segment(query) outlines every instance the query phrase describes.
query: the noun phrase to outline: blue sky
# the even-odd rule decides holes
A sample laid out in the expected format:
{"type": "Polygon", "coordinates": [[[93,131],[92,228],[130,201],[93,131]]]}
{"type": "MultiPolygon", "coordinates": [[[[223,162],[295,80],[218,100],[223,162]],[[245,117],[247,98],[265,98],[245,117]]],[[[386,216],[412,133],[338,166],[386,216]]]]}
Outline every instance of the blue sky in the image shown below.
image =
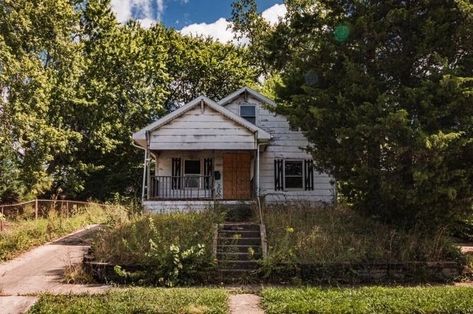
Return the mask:
{"type": "MultiPolygon", "coordinates": [[[[147,27],[159,21],[170,27],[176,28],[184,34],[204,35],[213,37],[217,40],[224,42],[230,41],[233,35],[230,30],[227,30],[228,22],[225,20],[231,17],[231,6],[232,0],[111,0],[112,8],[116,15],[119,21],[123,23],[130,19],[135,19],[139,21],[143,27],[147,27]]],[[[285,6],[282,4],[283,0],[257,0],[258,8],[266,19],[272,23],[276,22],[279,16],[285,15],[285,6]]]]}

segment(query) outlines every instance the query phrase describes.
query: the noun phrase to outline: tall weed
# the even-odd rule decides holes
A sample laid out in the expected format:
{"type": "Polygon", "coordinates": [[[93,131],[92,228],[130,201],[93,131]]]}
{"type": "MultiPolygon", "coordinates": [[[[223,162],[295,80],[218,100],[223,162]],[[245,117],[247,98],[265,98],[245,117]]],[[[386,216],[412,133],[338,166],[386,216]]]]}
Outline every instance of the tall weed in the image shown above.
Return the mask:
{"type": "Polygon", "coordinates": [[[433,235],[425,233],[420,227],[407,231],[377,222],[359,215],[346,206],[313,206],[303,203],[292,203],[267,207],[264,211],[264,218],[266,226],[269,248],[268,262],[272,264],[279,263],[352,263],[371,262],[390,263],[412,261],[431,261],[448,260],[458,256],[458,252],[451,244],[444,229],[433,235]]]}

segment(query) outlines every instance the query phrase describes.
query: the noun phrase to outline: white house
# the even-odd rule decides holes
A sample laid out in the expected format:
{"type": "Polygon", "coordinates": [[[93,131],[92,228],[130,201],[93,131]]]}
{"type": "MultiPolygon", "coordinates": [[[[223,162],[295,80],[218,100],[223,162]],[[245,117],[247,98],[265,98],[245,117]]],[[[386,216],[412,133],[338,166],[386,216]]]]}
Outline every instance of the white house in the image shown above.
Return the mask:
{"type": "Polygon", "coordinates": [[[304,149],[308,145],[308,141],[300,131],[292,129],[284,116],[278,115],[269,110],[276,103],[246,86],[217,102],[203,96],[197,98],[133,134],[134,144],[145,150],[145,163],[143,179],[143,204],[145,209],[158,211],[196,209],[211,206],[216,202],[223,203],[251,202],[259,197],[268,202],[291,200],[301,200],[315,202],[329,202],[333,200],[335,191],[329,176],[314,170],[312,158],[304,149]]]}

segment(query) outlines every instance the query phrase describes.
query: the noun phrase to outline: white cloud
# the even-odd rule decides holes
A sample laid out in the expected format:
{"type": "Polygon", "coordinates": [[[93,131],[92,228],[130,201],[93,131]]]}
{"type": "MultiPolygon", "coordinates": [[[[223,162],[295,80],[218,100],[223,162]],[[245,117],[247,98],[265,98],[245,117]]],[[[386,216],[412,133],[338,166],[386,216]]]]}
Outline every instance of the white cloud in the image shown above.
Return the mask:
{"type": "Polygon", "coordinates": [[[233,41],[234,32],[228,27],[232,24],[224,18],[219,18],[218,20],[212,23],[196,23],[186,26],[179,31],[185,35],[192,35],[197,36],[201,35],[207,37],[209,36],[221,42],[225,43],[233,41]]]}
{"type": "Polygon", "coordinates": [[[287,11],[286,6],[283,4],[276,4],[262,12],[262,17],[272,25],[274,25],[278,23],[280,18],[282,18],[286,15],[287,11]]]}
{"type": "Polygon", "coordinates": [[[134,18],[144,27],[149,27],[161,19],[161,17],[164,11],[164,0],[112,0],[111,3],[112,10],[115,14],[119,22],[124,23],[133,18],[134,18]]]}
{"type": "MultiPolygon", "coordinates": [[[[234,33],[230,27],[228,27],[232,24],[223,17],[212,23],[197,23],[191,24],[182,28],[180,32],[185,35],[190,35],[197,36],[201,35],[206,37],[209,36],[220,42],[225,43],[231,42],[236,43],[242,44],[248,42],[248,39],[244,38],[237,42],[235,41],[234,37],[234,33]]],[[[272,25],[278,24],[280,17],[284,17],[287,11],[285,4],[276,4],[262,12],[262,17],[272,25]]]]}

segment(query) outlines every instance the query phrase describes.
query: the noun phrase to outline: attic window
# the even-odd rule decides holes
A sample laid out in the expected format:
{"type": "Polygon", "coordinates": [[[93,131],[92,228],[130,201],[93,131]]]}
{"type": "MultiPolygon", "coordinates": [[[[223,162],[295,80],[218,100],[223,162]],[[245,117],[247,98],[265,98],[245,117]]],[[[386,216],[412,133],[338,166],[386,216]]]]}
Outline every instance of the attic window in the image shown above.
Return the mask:
{"type": "Polygon", "coordinates": [[[250,122],[254,124],[256,124],[256,113],[255,106],[253,105],[243,105],[241,106],[240,107],[240,116],[250,122]]]}

